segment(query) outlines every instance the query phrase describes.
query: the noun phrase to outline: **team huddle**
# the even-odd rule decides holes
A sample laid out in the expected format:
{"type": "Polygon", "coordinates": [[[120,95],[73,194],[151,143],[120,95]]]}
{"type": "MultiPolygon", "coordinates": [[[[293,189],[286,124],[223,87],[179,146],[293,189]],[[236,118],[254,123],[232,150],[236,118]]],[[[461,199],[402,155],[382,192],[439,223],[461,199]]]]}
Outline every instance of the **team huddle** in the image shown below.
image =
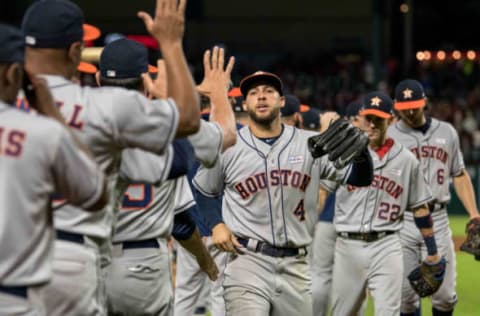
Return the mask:
{"type": "Polygon", "coordinates": [[[190,72],[182,45],[184,32],[186,0],[157,0],[154,17],[143,11],[137,14],[159,46],[162,57],[156,67],[149,65],[147,48],[127,38],[114,40],[103,49],[96,78],[98,87],[79,86],[75,80],[84,42],[93,36],[80,8],[68,0],[35,1],[24,14],[21,29],[0,23],[0,315],[193,315],[204,286],[208,285],[211,316],[364,315],[367,294],[372,297],[376,315],[419,315],[420,297],[432,296],[432,315],[452,315],[457,300],[455,255],[446,207],[450,199],[450,183],[470,216],[468,238],[461,248],[480,259],[480,220],[473,187],[463,161],[458,136],[452,125],[427,116],[427,100],[420,82],[408,78],[396,85],[394,98],[381,91],[367,92],[360,101],[348,105],[345,117],[303,106],[297,98],[287,93],[280,76],[260,70],[244,78],[232,89],[231,79],[235,58],[226,59],[224,49],[216,47],[204,52],[204,81],[196,85],[190,72]],[[175,239],[177,248],[175,285],[172,281],[168,239],[175,239]]]}

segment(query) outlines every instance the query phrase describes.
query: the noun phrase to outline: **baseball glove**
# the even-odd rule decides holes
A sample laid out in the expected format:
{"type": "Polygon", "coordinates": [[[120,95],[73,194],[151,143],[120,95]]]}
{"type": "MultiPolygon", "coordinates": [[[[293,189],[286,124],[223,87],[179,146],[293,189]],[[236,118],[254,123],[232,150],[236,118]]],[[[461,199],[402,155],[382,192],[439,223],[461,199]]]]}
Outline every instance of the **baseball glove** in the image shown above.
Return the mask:
{"type": "Polygon", "coordinates": [[[466,231],[467,235],[466,239],[460,247],[461,250],[471,254],[475,256],[475,259],[480,261],[480,217],[471,219],[466,226],[466,231]]]}
{"type": "Polygon", "coordinates": [[[369,140],[367,135],[359,129],[350,124],[348,121],[342,119],[338,119],[331,123],[326,131],[318,135],[313,136],[308,139],[308,147],[311,154],[315,159],[328,153],[328,159],[333,162],[335,167],[339,169],[343,168],[359,156],[362,152],[366,150],[369,140]]]}
{"type": "Polygon", "coordinates": [[[437,291],[441,285],[443,281],[447,262],[443,256],[440,261],[435,264],[431,264],[427,262],[423,262],[408,275],[408,279],[412,287],[415,291],[420,297],[425,297],[431,295],[437,291]]]}

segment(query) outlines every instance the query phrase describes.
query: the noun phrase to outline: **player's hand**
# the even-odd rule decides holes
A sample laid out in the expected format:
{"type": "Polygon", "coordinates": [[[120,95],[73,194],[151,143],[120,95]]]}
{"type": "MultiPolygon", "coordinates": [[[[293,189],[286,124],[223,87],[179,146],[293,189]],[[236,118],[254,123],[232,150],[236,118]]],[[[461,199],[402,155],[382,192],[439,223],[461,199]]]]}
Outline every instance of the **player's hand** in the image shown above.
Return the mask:
{"type": "Polygon", "coordinates": [[[207,251],[207,254],[199,257],[197,257],[197,262],[201,270],[207,274],[210,280],[214,281],[217,280],[218,276],[219,273],[218,268],[212,256],[207,251]]]}
{"type": "Polygon", "coordinates": [[[430,264],[436,264],[441,261],[441,257],[438,253],[434,255],[429,255],[425,258],[425,262],[429,263],[430,264]]]}
{"type": "Polygon", "coordinates": [[[245,248],[240,244],[236,238],[227,226],[223,223],[218,223],[212,230],[212,241],[215,246],[219,249],[223,251],[235,253],[239,253],[240,249],[245,248]]]}
{"type": "Polygon", "coordinates": [[[215,46],[212,51],[208,50],[205,51],[203,59],[204,69],[204,77],[201,83],[197,87],[198,93],[208,96],[215,91],[227,94],[231,78],[231,74],[235,61],[234,57],[230,57],[229,61],[224,69],[225,59],[225,49],[215,46]]]}
{"type": "Polygon", "coordinates": [[[167,82],[167,75],[165,66],[165,62],[161,59],[157,59],[157,75],[155,80],[152,80],[149,73],[142,74],[143,83],[146,91],[149,98],[165,99],[168,97],[167,82]]]}
{"type": "Polygon", "coordinates": [[[158,41],[160,48],[165,47],[165,45],[177,44],[181,44],[183,38],[185,26],[185,16],[186,0],[156,0],[156,6],[155,15],[153,18],[147,13],[143,11],[138,12],[137,16],[142,19],[148,32],[158,41]]]}
{"type": "Polygon", "coordinates": [[[333,111],[329,111],[322,113],[320,116],[320,133],[322,133],[327,130],[328,127],[331,123],[340,118],[339,114],[333,111]]]}

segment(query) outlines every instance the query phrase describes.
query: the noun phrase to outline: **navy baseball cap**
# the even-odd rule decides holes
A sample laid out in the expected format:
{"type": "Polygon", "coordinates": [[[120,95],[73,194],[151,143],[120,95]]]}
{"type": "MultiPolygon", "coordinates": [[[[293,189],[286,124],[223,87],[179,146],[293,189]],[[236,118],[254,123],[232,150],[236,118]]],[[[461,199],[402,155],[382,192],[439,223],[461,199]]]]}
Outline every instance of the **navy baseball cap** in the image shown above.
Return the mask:
{"type": "Polygon", "coordinates": [[[22,25],[22,29],[25,34],[25,41],[27,46],[39,48],[66,48],[71,44],[78,41],[88,41],[96,39],[100,36],[100,31],[95,27],[84,23],[84,18],[82,10],[73,2],[66,0],[45,0],[34,2],[27,10],[23,18],[22,25]]]}
{"type": "Polygon", "coordinates": [[[301,112],[301,114],[303,118],[303,126],[306,128],[310,129],[314,129],[316,130],[320,128],[320,111],[314,108],[310,108],[309,110],[305,112],[301,112]]]}
{"type": "Polygon", "coordinates": [[[112,42],[104,47],[100,57],[99,65],[101,76],[105,78],[125,79],[128,78],[136,78],[140,77],[142,73],[151,72],[156,72],[156,67],[149,65],[148,58],[148,51],[145,46],[135,41],[126,38],[122,38],[112,42]]]}
{"type": "Polygon", "coordinates": [[[248,92],[248,91],[253,85],[266,84],[273,86],[277,90],[282,97],[283,95],[283,84],[280,78],[276,75],[272,73],[262,71],[258,71],[242,79],[239,86],[241,91],[244,97],[248,92]]]}
{"type": "Polygon", "coordinates": [[[286,94],[285,97],[285,103],[284,107],[281,108],[281,112],[282,116],[290,116],[300,111],[301,102],[300,101],[296,96],[290,94],[286,94]]]}
{"type": "Polygon", "coordinates": [[[363,116],[368,115],[372,115],[380,117],[386,119],[392,117],[393,111],[393,101],[389,96],[382,92],[378,91],[373,91],[375,92],[371,92],[364,96],[363,101],[363,106],[359,114],[363,116]]]}
{"type": "Polygon", "coordinates": [[[404,110],[421,108],[426,105],[426,99],[423,87],[420,82],[412,79],[407,79],[402,81],[396,86],[395,91],[395,102],[394,106],[395,110],[404,110]]]}
{"type": "Polygon", "coordinates": [[[12,26],[4,24],[0,24],[0,63],[17,63],[15,62],[23,63],[24,61],[25,38],[23,32],[16,28],[12,26]]]}
{"type": "Polygon", "coordinates": [[[358,101],[355,101],[348,104],[345,111],[345,117],[349,118],[352,117],[359,115],[360,110],[362,109],[363,105],[362,103],[358,101]]]}

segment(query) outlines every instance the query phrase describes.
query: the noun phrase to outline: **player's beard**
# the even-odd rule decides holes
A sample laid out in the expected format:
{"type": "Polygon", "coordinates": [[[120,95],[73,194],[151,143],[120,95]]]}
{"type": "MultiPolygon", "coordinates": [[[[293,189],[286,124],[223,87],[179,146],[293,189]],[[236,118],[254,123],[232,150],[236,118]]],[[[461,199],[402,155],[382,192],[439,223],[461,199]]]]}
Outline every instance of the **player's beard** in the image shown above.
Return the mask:
{"type": "Polygon", "coordinates": [[[259,117],[255,111],[255,110],[248,109],[248,114],[251,120],[257,124],[264,126],[270,126],[273,121],[279,117],[280,109],[281,108],[274,108],[270,113],[270,114],[264,117],[259,117]]]}

